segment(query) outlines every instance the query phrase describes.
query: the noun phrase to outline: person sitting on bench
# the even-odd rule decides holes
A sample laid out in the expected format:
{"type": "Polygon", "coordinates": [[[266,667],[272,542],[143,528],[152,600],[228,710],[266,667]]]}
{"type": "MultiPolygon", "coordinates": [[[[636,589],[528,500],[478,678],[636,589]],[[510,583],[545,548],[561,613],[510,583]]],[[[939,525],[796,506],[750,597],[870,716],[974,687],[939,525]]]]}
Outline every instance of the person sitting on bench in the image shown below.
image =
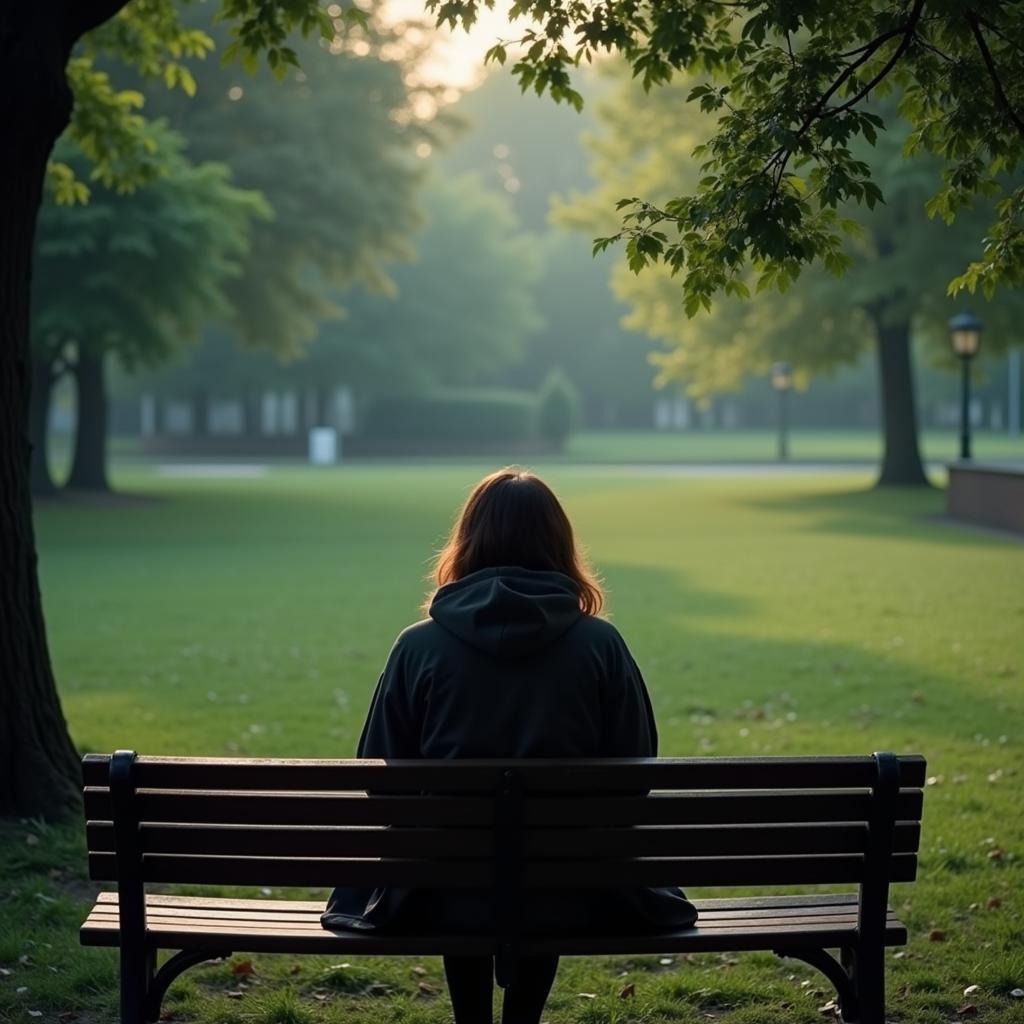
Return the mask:
{"type": "MultiPolygon", "coordinates": [[[[553,491],[534,474],[507,468],[484,478],[471,493],[435,563],[436,589],[425,605],[428,618],[404,629],[393,646],[376,689],[358,747],[359,758],[551,758],[656,757],[657,733],[651,702],[641,674],[617,628],[599,615],[605,599],[599,581],[576,545],[571,524],[553,491]]],[[[698,912],[678,888],[530,891],[522,913],[527,931],[542,934],[617,929],[624,934],[689,928],[698,912]]],[[[321,922],[328,929],[486,933],[494,929],[490,895],[469,890],[341,889],[333,891],[321,922]]],[[[491,1024],[494,969],[492,956],[445,956],[444,963],[456,1024],[491,1024]]],[[[516,980],[505,990],[502,1024],[538,1024],[557,970],[558,957],[524,958],[516,980]]]]}

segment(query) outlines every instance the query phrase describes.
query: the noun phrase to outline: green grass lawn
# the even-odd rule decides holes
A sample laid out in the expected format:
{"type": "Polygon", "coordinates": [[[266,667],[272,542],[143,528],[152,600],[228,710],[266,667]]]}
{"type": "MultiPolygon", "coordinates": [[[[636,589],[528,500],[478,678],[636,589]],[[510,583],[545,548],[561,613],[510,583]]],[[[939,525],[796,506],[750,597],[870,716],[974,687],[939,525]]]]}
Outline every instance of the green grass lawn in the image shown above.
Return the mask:
{"type": "MultiPolygon", "coordinates": [[[[609,586],[612,617],[631,645],[651,687],[665,755],[923,752],[931,761],[919,880],[892,893],[913,937],[904,955],[887,954],[891,1019],[909,1024],[946,1024],[968,1003],[985,1022],[1024,1022],[1024,1001],[1008,994],[1024,984],[1024,817],[1021,782],[1024,777],[1024,545],[941,523],[942,493],[868,492],[869,475],[713,478],[553,465],[548,472],[609,586]]],[[[394,634],[416,616],[428,559],[481,466],[401,468],[380,465],[321,471],[281,468],[255,479],[169,479],[143,467],[119,471],[116,484],[132,499],[42,506],[37,516],[49,634],[68,721],[82,750],[221,755],[350,756],[370,695],[394,634]]],[[[76,948],[76,930],[90,894],[77,830],[8,825],[0,839],[0,1021],[110,1020],[116,1000],[116,954],[76,948]]],[[[764,954],[565,961],[545,1019],[553,1024],[813,1022],[832,992],[811,969],[764,954]],[[635,983],[634,998],[618,998],[626,983],[635,983]]],[[[351,1021],[436,1024],[451,1018],[438,962],[254,958],[252,975],[234,973],[238,958],[185,975],[164,1004],[179,1021],[284,1024],[351,1021]]]]}
{"type": "MultiPolygon", "coordinates": [[[[777,435],[773,430],[696,430],[679,433],[648,430],[618,431],[587,430],[572,435],[563,453],[538,457],[537,462],[579,464],[662,463],[771,463],[776,461],[777,435]]],[[[873,429],[819,430],[796,429],[790,435],[790,459],[796,463],[848,462],[876,466],[882,450],[880,433],[873,429]]],[[[1012,460],[1024,462],[1024,436],[1013,437],[1003,433],[976,431],[972,440],[975,460],[1012,460]]],[[[921,432],[921,450],[926,459],[941,464],[958,458],[959,439],[957,430],[927,430],[921,432]]],[[[69,439],[65,436],[50,437],[50,461],[58,478],[63,479],[70,465],[69,439]]],[[[142,456],[141,442],[137,437],[121,436],[110,439],[110,451],[117,458],[139,460],[142,456]]],[[[446,461],[473,462],[473,457],[446,461]]],[[[434,461],[422,456],[419,461],[434,461]]]]}
{"type": "MultiPolygon", "coordinates": [[[[576,462],[757,462],[774,461],[777,450],[777,435],[771,430],[717,430],[684,432],[624,431],[588,431],[571,437],[565,459],[576,462]]],[[[881,439],[878,430],[794,430],[790,437],[790,458],[795,462],[863,461],[869,463],[877,462],[881,454],[881,439]]],[[[979,461],[1011,459],[1024,461],[1024,438],[978,431],[973,437],[973,455],[979,461]]],[[[922,431],[921,448],[925,459],[941,462],[954,460],[960,451],[957,431],[922,431]]]]}

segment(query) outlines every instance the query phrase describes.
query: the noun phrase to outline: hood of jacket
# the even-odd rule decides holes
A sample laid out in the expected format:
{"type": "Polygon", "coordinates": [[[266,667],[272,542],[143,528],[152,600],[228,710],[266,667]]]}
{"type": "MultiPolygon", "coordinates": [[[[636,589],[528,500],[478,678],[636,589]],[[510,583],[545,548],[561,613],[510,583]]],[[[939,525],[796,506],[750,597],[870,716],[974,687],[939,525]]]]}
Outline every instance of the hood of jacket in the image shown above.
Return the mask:
{"type": "Polygon", "coordinates": [[[481,570],[439,589],[430,606],[429,615],[439,625],[465,643],[489,655],[502,658],[517,658],[537,653],[566,633],[581,617],[578,595],[572,580],[560,572],[531,570],[515,567],[496,567],[481,570]]]}

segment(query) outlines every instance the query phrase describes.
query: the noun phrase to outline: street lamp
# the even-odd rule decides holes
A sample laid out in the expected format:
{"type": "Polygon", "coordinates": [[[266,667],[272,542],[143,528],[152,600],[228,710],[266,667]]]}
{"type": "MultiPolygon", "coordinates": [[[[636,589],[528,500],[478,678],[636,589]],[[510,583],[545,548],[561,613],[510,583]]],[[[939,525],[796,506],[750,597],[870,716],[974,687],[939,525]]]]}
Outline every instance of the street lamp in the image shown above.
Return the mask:
{"type": "Polygon", "coordinates": [[[772,368],[772,385],[779,395],[779,424],[778,447],[778,460],[783,461],[788,460],[788,396],[793,384],[793,374],[791,366],[788,362],[780,361],[774,364],[772,368]]]}
{"type": "Polygon", "coordinates": [[[983,324],[971,311],[967,310],[951,318],[948,323],[951,346],[955,355],[960,359],[962,368],[960,458],[964,460],[971,460],[970,403],[970,363],[979,351],[983,324]]]}

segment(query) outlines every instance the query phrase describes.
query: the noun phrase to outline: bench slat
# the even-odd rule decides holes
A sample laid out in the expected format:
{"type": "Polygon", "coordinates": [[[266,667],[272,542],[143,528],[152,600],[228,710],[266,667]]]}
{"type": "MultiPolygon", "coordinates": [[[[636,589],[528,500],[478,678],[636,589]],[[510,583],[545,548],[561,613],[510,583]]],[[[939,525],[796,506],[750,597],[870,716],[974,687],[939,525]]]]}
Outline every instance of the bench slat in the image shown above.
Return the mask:
{"type": "MultiPolygon", "coordinates": [[[[178,791],[138,791],[138,810],[142,821],[269,825],[381,825],[455,827],[482,827],[493,823],[493,807],[489,797],[366,796],[362,794],[178,791]]],[[[868,820],[870,799],[867,791],[822,792],[805,790],[784,792],[727,792],[711,794],[655,794],[649,797],[547,798],[526,801],[525,823],[540,826],[613,826],[691,824],[753,824],[830,822],[862,822],[868,820]]],[[[86,819],[96,821],[112,821],[112,807],[108,788],[90,785],[84,793],[86,819]]],[[[922,813],[923,793],[918,789],[904,789],[896,800],[896,817],[903,821],[919,821],[922,813]]]]}
{"type": "MultiPolygon", "coordinates": [[[[752,778],[765,788],[805,788],[810,774],[818,788],[854,788],[872,785],[877,771],[874,758],[863,756],[827,757],[759,757],[662,759],[526,760],[518,762],[500,760],[408,761],[178,758],[141,756],[135,760],[136,786],[147,788],[210,789],[370,790],[381,792],[423,791],[440,792],[494,791],[505,769],[514,766],[523,778],[526,791],[560,792],[580,790],[623,792],[653,789],[749,789],[752,778]]],[[[84,784],[99,787],[108,782],[109,756],[89,754],[83,761],[84,784]]],[[[925,781],[925,761],[918,755],[900,756],[902,786],[923,786],[925,781]]]]}
{"type": "MultiPolygon", "coordinates": [[[[552,798],[527,800],[524,819],[529,826],[610,826],[690,824],[726,825],[731,824],[770,824],[824,822],[860,822],[868,820],[870,803],[869,791],[849,791],[827,792],[800,790],[785,792],[727,792],[678,794],[656,793],[646,797],[616,797],[589,799],[582,795],[571,799],[552,798]]],[[[909,789],[900,791],[896,804],[896,817],[904,821],[920,820],[923,804],[922,790],[909,789]]]]}
{"type": "MultiPolygon", "coordinates": [[[[459,827],[483,827],[493,823],[493,802],[489,794],[472,797],[409,796],[368,796],[363,793],[314,793],[178,790],[139,790],[136,797],[141,820],[153,822],[182,822],[267,825],[387,825],[459,827]]],[[[83,794],[86,819],[101,821],[112,821],[112,806],[108,788],[88,787],[83,794]]]]}
{"type": "MultiPolygon", "coordinates": [[[[208,908],[200,906],[151,906],[148,913],[149,922],[182,919],[214,922],[247,924],[257,928],[274,924],[310,924],[320,927],[320,916],[325,907],[320,903],[315,911],[287,911],[208,908]]],[[[701,910],[701,924],[709,926],[725,921],[757,920],[762,921],[787,919],[802,920],[828,918],[857,920],[857,905],[810,906],[802,907],[722,910],[701,910]]],[[[116,903],[96,904],[86,923],[107,923],[118,920],[119,909],[116,903]]],[[[890,909],[887,917],[894,919],[895,913],[890,909]]]]}
{"type": "MultiPolygon", "coordinates": [[[[312,919],[298,921],[284,920],[259,921],[186,917],[179,915],[167,915],[154,911],[147,919],[147,929],[151,931],[188,929],[198,931],[214,930],[218,932],[233,931],[243,934],[252,931],[268,934],[307,932],[317,934],[323,931],[320,921],[312,919]]],[[[856,915],[823,915],[760,917],[752,921],[741,918],[711,918],[700,921],[701,932],[735,931],[739,929],[779,930],[805,926],[817,927],[838,926],[856,929],[856,915]]],[[[99,915],[88,919],[86,926],[104,929],[118,926],[116,915],[99,915]]],[[[892,916],[888,922],[898,924],[898,919],[892,916]]]]}
{"type": "MultiPolygon", "coordinates": [[[[493,861],[348,860],[293,858],[228,857],[148,854],[143,857],[142,876],[148,882],[253,885],[319,886],[340,885],[381,885],[448,888],[483,887],[493,883],[493,861]]],[[[603,888],[615,885],[770,885],[860,882],[863,875],[863,856],[848,854],[827,854],[807,856],[713,857],[542,861],[531,860],[524,863],[524,884],[536,887],[603,888]]],[[[89,857],[90,877],[95,880],[117,880],[115,854],[91,853],[89,857]]],[[[911,881],[916,875],[917,857],[912,854],[895,854],[891,860],[891,881],[911,881]]]]}
{"type": "MultiPolygon", "coordinates": [[[[281,827],[145,824],[140,829],[140,842],[143,853],[190,854],[199,850],[205,855],[245,855],[257,849],[264,856],[338,857],[489,858],[494,848],[494,832],[489,829],[459,829],[353,828],[314,826],[281,827]]],[[[864,853],[868,834],[866,824],[788,825],[703,826],[571,829],[526,829],[524,836],[524,856],[538,858],[586,858],[598,849],[603,857],[767,855],[829,853],[864,853]]],[[[86,832],[90,851],[107,852],[115,850],[113,824],[90,821],[86,832]]],[[[895,828],[894,851],[916,852],[921,830],[916,822],[901,822],[895,828]]]]}
{"type": "MultiPolygon", "coordinates": [[[[492,936],[389,936],[358,933],[330,933],[323,930],[281,929],[269,933],[203,926],[201,930],[175,924],[150,928],[149,939],[156,948],[208,949],[212,951],[311,953],[343,952],[358,955],[390,954],[425,955],[448,953],[494,951],[495,941],[492,936]]],[[[691,929],[684,932],[633,936],[571,936],[525,938],[522,944],[523,955],[563,954],[568,955],[630,954],[795,948],[812,944],[826,947],[848,943],[855,934],[855,924],[804,924],[796,925],[777,924],[770,927],[738,925],[732,928],[691,929]]],[[[118,945],[118,928],[112,923],[84,929],[80,936],[84,945],[118,945]]],[[[907,930],[897,923],[886,927],[885,942],[890,945],[905,943],[907,930]]]]}
{"type": "MultiPolygon", "coordinates": [[[[754,914],[765,911],[795,908],[801,911],[811,907],[857,907],[859,899],[858,892],[842,893],[818,893],[777,896],[747,895],[742,896],[698,899],[693,901],[701,913],[742,911],[754,914]]],[[[271,913],[299,911],[320,914],[324,909],[325,900],[299,900],[260,898],[197,896],[151,893],[146,896],[147,906],[157,908],[185,908],[191,910],[248,910],[271,913]]],[[[105,891],[98,894],[95,909],[118,905],[118,893],[105,891]]]]}

